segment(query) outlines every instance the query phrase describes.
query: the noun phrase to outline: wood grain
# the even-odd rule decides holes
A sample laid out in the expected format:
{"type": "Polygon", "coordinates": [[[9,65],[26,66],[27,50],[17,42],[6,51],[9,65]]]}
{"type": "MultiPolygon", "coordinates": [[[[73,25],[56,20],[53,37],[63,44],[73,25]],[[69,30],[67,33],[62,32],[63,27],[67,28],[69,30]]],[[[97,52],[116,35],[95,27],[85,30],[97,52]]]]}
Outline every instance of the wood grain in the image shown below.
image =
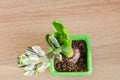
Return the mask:
{"type": "Polygon", "coordinates": [[[118,0],[0,0],[0,55],[0,80],[113,80],[117,80],[120,78],[119,73],[120,75],[120,1],[118,0]],[[25,48],[28,46],[35,45],[40,45],[46,52],[50,49],[49,48],[44,38],[44,36],[48,33],[52,33],[53,31],[52,26],[51,28],[51,23],[54,19],[58,19],[62,21],[66,26],[69,30],[72,35],[81,35],[85,34],[90,36],[91,37],[91,41],[93,66],[93,71],[91,75],[89,76],[54,76],[50,74],[49,69],[44,73],[39,75],[39,76],[28,77],[24,77],[23,74],[22,70],[17,67],[16,64],[17,59],[16,59],[19,54],[23,53],[25,48]]]}

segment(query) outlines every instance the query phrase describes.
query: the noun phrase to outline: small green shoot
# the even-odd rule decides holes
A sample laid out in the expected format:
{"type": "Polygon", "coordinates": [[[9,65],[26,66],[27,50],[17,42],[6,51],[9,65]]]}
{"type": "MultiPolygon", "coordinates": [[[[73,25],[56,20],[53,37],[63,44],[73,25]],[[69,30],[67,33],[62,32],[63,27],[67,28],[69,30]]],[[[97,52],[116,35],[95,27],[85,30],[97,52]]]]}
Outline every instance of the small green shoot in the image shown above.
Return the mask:
{"type": "Polygon", "coordinates": [[[66,29],[62,23],[58,20],[54,20],[52,24],[53,26],[53,30],[54,28],[55,32],[51,34],[47,34],[46,36],[46,40],[50,46],[53,50],[54,51],[50,52],[51,55],[56,57],[57,59],[61,59],[61,55],[60,54],[61,52],[69,58],[73,56],[72,42],[69,36],[68,30],[66,29]],[[57,49],[59,48],[59,50],[57,53],[57,49]]]}

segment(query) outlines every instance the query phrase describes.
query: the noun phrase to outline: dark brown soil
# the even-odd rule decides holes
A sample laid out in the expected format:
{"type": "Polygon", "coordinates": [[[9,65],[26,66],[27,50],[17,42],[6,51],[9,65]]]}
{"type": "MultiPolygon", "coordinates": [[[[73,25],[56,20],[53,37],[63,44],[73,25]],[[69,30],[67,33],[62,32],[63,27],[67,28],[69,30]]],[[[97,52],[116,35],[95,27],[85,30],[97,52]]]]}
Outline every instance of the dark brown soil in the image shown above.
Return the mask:
{"type": "Polygon", "coordinates": [[[75,63],[69,61],[69,58],[68,58],[62,54],[62,61],[61,62],[56,59],[55,59],[54,63],[55,62],[54,66],[55,66],[56,71],[61,72],[86,72],[87,70],[87,63],[86,56],[87,58],[86,52],[87,54],[87,49],[86,42],[83,40],[79,40],[77,41],[72,41],[72,47],[74,48],[78,48],[80,52],[80,56],[77,62],[75,63]]]}

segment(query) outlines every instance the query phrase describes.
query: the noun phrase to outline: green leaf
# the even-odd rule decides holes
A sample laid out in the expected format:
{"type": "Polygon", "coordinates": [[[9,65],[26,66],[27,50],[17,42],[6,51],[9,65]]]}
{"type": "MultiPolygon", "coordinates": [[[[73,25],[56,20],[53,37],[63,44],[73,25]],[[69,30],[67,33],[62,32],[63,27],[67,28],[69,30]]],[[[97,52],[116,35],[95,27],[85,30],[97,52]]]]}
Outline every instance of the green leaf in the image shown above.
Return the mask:
{"type": "Polygon", "coordinates": [[[55,32],[50,35],[54,36],[57,40],[59,38],[60,34],[57,32],[55,32]]]}
{"type": "Polygon", "coordinates": [[[59,20],[54,20],[52,24],[53,24],[53,27],[55,31],[61,34],[65,33],[63,31],[63,29],[64,27],[59,20]]]}
{"type": "Polygon", "coordinates": [[[52,42],[51,41],[49,37],[50,36],[52,35],[48,34],[46,36],[46,40],[50,47],[52,47],[54,50],[56,48],[52,42]]]}
{"type": "Polygon", "coordinates": [[[53,26],[54,30],[60,34],[65,35],[68,37],[69,35],[68,30],[63,26],[65,25],[61,24],[63,23],[58,20],[54,20],[52,24],[53,24],[53,26]]]}
{"type": "Polygon", "coordinates": [[[72,45],[72,41],[69,39],[68,41],[67,39],[61,47],[63,53],[68,57],[72,57],[73,55],[72,45]]]}
{"type": "MultiPolygon", "coordinates": [[[[60,45],[58,41],[54,36],[53,34],[50,35],[49,33],[47,36],[46,34],[46,39],[48,43],[53,49],[61,47],[60,46],[60,45]]],[[[57,34],[56,35],[57,37],[57,34]]]]}
{"type": "Polygon", "coordinates": [[[49,38],[53,44],[54,44],[56,48],[60,47],[60,44],[59,44],[57,39],[53,36],[49,36],[49,38]]]}

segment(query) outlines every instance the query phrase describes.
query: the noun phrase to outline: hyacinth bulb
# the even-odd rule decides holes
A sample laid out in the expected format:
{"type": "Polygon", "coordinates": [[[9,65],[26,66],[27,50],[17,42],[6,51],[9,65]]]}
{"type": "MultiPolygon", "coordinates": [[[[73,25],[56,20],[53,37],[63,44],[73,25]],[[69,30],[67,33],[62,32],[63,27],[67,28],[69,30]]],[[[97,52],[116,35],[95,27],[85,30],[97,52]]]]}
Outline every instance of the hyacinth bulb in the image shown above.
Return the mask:
{"type": "Polygon", "coordinates": [[[38,46],[30,46],[32,47],[28,47],[25,52],[25,53],[22,54],[18,56],[18,66],[23,69],[24,73],[25,76],[29,76],[36,75],[43,72],[48,68],[50,63],[49,60],[45,54],[45,52],[38,46]]]}

